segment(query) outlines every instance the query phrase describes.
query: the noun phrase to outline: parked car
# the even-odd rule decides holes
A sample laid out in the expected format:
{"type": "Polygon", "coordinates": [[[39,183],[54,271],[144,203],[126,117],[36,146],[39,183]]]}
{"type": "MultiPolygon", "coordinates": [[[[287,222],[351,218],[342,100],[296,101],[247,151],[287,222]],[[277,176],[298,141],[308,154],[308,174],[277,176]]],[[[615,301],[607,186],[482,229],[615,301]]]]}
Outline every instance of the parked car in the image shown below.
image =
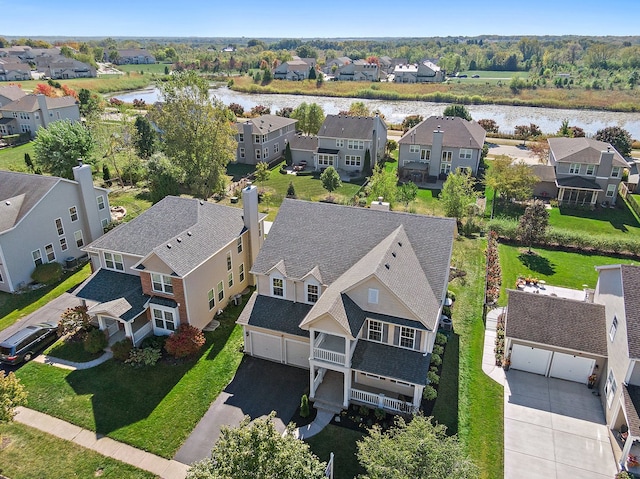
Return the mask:
{"type": "Polygon", "coordinates": [[[12,335],[8,338],[0,343],[0,362],[8,364],[16,364],[28,361],[51,344],[57,339],[57,325],[52,323],[41,323],[25,327],[12,335]]]}
{"type": "Polygon", "coordinates": [[[474,78],[480,78],[480,75],[476,74],[475,74],[471,77],[474,78]]]}
{"type": "Polygon", "coordinates": [[[459,74],[457,78],[467,78],[467,75],[465,74],[461,74],[460,76],[459,74]]]}

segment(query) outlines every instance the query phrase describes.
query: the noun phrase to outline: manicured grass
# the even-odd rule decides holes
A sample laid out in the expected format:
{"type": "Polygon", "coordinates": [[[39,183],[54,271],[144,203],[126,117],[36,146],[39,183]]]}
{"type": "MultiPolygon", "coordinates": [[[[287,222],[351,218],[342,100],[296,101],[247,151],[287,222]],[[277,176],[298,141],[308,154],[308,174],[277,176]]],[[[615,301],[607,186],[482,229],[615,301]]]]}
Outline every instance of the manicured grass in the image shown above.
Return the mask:
{"type": "Polygon", "coordinates": [[[156,63],[154,64],[141,64],[119,65],[115,65],[115,68],[121,71],[128,72],[132,72],[141,73],[139,72],[151,73],[164,76],[165,72],[165,67],[169,67],[169,70],[171,70],[172,64],[156,63]]]}
{"type": "Polygon", "coordinates": [[[420,189],[415,202],[411,206],[415,205],[417,213],[434,216],[444,216],[443,208],[438,198],[441,190],[436,190],[420,189]]]}
{"type": "Polygon", "coordinates": [[[0,149],[0,170],[6,170],[27,172],[28,170],[25,163],[24,158],[25,153],[28,153],[33,161],[35,160],[35,155],[32,141],[26,144],[14,147],[0,149]]]}
{"type": "MultiPolygon", "coordinates": [[[[63,80],[58,80],[61,84],[66,85],[77,91],[84,88],[97,93],[109,93],[121,91],[135,90],[143,88],[149,85],[153,80],[152,75],[141,75],[136,72],[132,72],[128,75],[106,75],[95,78],[83,78],[63,80]]],[[[39,80],[31,80],[19,82],[23,89],[27,91],[31,91],[36,87],[38,83],[46,83],[45,81],[39,80]]]]}
{"type": "Polygon", "coordinates": [[[354,479],[357,475],[364,474],[364,470],[360,465],[356,456],[357,449],[356,442],[363,437],[363,433],[342,427],[332,425],[328,425],[318,434],[306,440],[314,454],[322,461],[328,462],[331,452],[334,452],[334,479],[354,479]]]}
{"type": "Polygon", "coordinates": [[[456,434],[458,430],[459,386],[460,348],[460,336],[456,333],[450,335],[443,358],[442,370],[438,387],[438,395],[432,413],[433,417],[437,422],[446,426],[448,434],[456,434]]]}
{"type": "Polygon", "coordinates": [[[14,479],[32,479],[87,478],[96,477],[116,479],[126,478],[137,479],[152,479],[156,477],[153,473],[147,472],[84,448],[71,442],[60,439],[27,426],[15,423],[0,426],[0,435],[6,443],[0,449],[0,473],[14,479]]]}
{"type": "Polygon", "coordinates": [[[164,361],[152,367],[135,368],[113,360],[91,369],[71,371],[32,362],[19,369],[16,373],[29,392],[29,407],[167,458],[171,458],[207,410],[211,403],[232,379],[241,360],[242,329],[235,321],[248,297],[239,306],[228,306],[221,318],[221,325],[213,332],[205,333],[207,341],[201,355],[195,359],[176,363],[164,361]]]}
{"type": "Polygon", "coordinates": [[[110,206],[123,206],[127,211],[124,221],[129,221],[148,209],[152,204],[149,198],[149,194],[147,190],[139,188],[126,187],[123,189],[114,185],[113,184],[109,198],[110,206]]]}
{"type": "Polygon", "coordinates": [[[626,263],[632,263],[632,260],[592,254],[567,252],[536,248],[531,249],[536,254],[528,255],[526,247],[500,244],[499,248],[500,264],[502,272],[502,284],[499,304],[506,305],[506,289],[514,289],[518,276],[533,277],[546,281],[550,285],[558,286],[581,290],[585,284],[590,288],[594,288],[597,281],[597,274],[595,267],[600,265],[626,263]]]}
{"type": "Polygon", "coordinates": [[[83,341],[76,341],[60,340],[48,348],[45,352],[45,354],[61,359],[79,363],[88,362],[98,358],[103,354],[103,352],[95,353],[90,353],[85,351],[83,341]]]}
{"type": "Polygon", "coordinates": [[[0,292],[0,330],[4,329],[13,324],[21,318],[35,311],[42,306],[66,292],[72,290],[88,277],[91,273],[89,263],[79,270],[71,274],[67,273],[63,275],[62,281],[56,285],[48,286],[21,294],[12,294],[0,292]]]}

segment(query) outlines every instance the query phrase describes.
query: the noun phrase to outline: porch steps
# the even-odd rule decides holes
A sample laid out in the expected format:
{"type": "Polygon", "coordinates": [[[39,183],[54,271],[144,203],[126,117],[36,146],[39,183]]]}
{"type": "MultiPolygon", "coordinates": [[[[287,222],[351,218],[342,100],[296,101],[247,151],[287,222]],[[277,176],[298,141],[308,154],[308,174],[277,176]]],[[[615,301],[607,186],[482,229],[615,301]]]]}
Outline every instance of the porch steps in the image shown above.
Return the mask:
{"type": "Polygon", "coordinates": [[[325,411],[334,415],[342,413],[343,408],[341,404],[334,403],[325,401],[321,399],[314,399],[313,406],[318,410],[318,414],[321,411],[325,411]]]}

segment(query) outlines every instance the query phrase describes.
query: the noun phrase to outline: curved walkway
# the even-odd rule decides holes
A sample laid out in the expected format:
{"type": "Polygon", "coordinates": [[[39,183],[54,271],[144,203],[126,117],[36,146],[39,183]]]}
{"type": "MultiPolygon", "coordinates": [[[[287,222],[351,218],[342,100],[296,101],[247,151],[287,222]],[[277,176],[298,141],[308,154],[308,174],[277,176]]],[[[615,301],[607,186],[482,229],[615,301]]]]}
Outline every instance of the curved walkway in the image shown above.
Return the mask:
{"type": "Polygon", "coordinates": [[[33,361],[54,366],[65,369],[76,370],[88,369],[99,365],[107,361],[113,357],[112,351],[106,351],[103,355],[91,361],[81,363],[64,360],[52,356],[42,355],[35,357],[33,361]]]}

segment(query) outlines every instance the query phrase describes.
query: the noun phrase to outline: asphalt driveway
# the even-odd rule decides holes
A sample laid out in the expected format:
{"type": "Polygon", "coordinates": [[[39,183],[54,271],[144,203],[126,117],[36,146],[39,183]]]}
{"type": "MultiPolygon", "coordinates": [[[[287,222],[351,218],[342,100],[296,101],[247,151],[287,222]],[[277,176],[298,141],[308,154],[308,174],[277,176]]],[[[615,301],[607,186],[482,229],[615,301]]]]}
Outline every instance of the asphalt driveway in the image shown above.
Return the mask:
{"type": "Polygon", "coordinates": [[[190,464],[210,456],[211,450],[219,437],[221,426],[237,426],[247,414],[252,420],[267,415],[272,411],[276,411],[276,425],[279,431],[283,432],[286,425],[291,419],[300,403],[300,399],[309,386],[309,371],[273,362],[245,356],[234,378],[213,403],[177,453],[174,459],[184,464],[190,464]]]}
{"type": "Polygon", "coordinates": [[[610,443],[600,398],[594,395],[585,385],[513,370],[506,373],[504,413],[504,442],[505,452],[504,477],[523,479],[550,479],[570,477],[579,477],[585,479],[611,479],[617,471],[610,443]]]}

